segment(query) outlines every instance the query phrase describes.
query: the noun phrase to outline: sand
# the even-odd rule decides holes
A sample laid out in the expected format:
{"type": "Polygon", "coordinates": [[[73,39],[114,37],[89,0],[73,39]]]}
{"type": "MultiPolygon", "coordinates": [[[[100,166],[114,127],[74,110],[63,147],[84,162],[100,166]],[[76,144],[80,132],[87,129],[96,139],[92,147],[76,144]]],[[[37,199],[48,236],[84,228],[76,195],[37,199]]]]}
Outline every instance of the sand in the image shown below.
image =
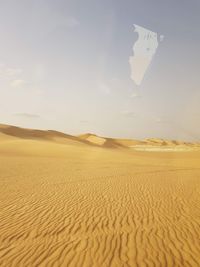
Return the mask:
{"type": "MultiPolygon", "coordinates": [[[[53,132],[41,132],[34,138],[34,132],[28,134],[23,130],[17,130],[0,126],[0,266],[72,266],[79,267],[86,266],[110,267],[177,266],[200,267],[200,151],[169,151],[165,154],[161,151],[137,151],[123,147],[108,148],[103,146],[104,142],[98,143],[99,139],[89,138],[96,144],[90,144],[79,137],[64,136],[53,132]]],[[[110,144],[115,141],[109,140],[110,144]]]]}

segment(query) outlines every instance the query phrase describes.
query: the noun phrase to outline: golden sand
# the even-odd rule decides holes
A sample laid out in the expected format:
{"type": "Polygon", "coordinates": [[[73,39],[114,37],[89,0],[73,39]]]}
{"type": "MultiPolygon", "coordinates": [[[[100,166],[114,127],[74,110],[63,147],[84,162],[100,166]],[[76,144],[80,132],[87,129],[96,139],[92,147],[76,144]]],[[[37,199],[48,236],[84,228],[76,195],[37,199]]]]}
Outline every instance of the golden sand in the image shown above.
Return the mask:
{"type": "Polygon", "coordinates": [[[105,141],[91,136],[84,137],[74,137],[51,131],[34,131],[0,125],[0,266],[39,266],[110,267],[177,266],[200,267],[200,151],[170,151],[166,153],[159,151],[154,152],[136,151],[131,148],[124,147],[132,141],[110,139],[105,141]]]}

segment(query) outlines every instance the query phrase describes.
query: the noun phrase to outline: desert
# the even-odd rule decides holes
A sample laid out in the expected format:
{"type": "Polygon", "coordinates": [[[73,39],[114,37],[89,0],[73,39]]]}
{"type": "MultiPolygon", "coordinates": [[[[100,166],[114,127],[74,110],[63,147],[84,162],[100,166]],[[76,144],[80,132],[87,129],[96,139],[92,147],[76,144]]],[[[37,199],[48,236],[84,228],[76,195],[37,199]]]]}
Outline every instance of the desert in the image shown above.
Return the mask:
{"type": "Polygon", "coordinates": [[[198,267],[200,263],[200,156],[199,144],[158,140],[138,140],[114,139],[88,134],[73,136],[54,131],[31,130],[2,124],[0,128],[0,266],[87,266],[110,267],[123,266],[130,267],[153,266],[179,266],[198,267]],[[135,146],[153,147],[157,150],[134,149],[135,146]],[[168,151],[163,152],[162,147],[171,147],[168,151]]]}

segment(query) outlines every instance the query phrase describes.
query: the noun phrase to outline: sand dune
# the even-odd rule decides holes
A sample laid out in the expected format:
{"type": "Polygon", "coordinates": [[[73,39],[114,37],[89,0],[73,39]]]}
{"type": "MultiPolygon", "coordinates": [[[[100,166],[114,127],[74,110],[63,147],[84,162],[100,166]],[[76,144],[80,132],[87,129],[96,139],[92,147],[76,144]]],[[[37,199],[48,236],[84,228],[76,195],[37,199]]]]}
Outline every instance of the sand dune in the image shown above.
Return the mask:
{"type": "Polygon", "coordinates": [[[87,134],[83,134],[78,136],[81,140],[86,140],[91,143],[93,143],[100,146],[108,148],[129,148],[132,146],[142,144],[146,144],[146,142],[137,140],[127,139],[121,139],[113,138],[101,137],[94,134],[88,133],[87,134]]]}
{"type": "Polygon", "coordinates": [[[28,140],[28,139],[35,140],[39,140],[57,142],[57,143],[61,142],[61,143],[66,141],[67,142],[73,141],[76,142],[89,145],[93,145],[91,143],[86,140],[83,140],[75,136],[70,135],[56,131],[50,130],[37,130],[22,128],[14,126],[0,124],[0,134],[6,135],[8,137],[13,136],[11,137],[16,137],[16,138],[28,140]]]}
{"type": "Polygon", "coordinates": [[[51,130],[39,130],[27,129],[14,126],[0,124],[0,136],[1,136],[0,140],[13,139],[9,137],[13,137],[21,139],[42,140],[46,141],[50,141],[58,143],[70,143],[70,141],[80,144],[80,143],[92,146],[97,146],[109,148],[132,148],[135,146],[161,146],[165,147],[167,146],[171,147],[179,146],[200,147],[200,143],[192,143],[180,141],[172,140],[159,139],[154,138],[143,140],[123,139],[103,137],[94,134],[88,133],[76,136],[74,136],[60,132],[51,130]]]}
{"type": "Polygon", "coordinates": [[[109,267],[178,266],[199,267],[200,255],[200,151],[185,152],[151,153],[129,149],[132,145],[138,145],[146,141],[138,141],[113,139],[95,136],[75,137],[52,131],[43,131],[22,129],[17,127],[0,125],[0,266],[73,266],[78,267],[86,266],[109,267]]]}
{"type": "Polygon", "coordinates": [[[143,149],[147,148],[146,150],[151,147],[155,147],[154,151],[159,150],[158,147],[165,147],[165,148],[169,147],[169,150],[172,150],[172,148],[176,148],[184,150],[184,147],[187,151],[190,146],[190,148],[197,147],[195,148],[200,147],[200,143],[193,143],[181,141],[174,140],[170,140],[154,138],[143,140],[123,139],[101,137],[94,134],[88,133],[87,134],[83,134],[78,136],[81,140],[83,140],[87,141],[92,144],[95,144],[99,146],[110,148],[133,148],[135,147],[137,151],[139,146],[140,147],[142,151],[143,149]]]}
{"type": "Polygon", "coordinates": [[[170,145],[170,146],[175,145],[173,146],[180,145],[193,145],[193,143],[181,141],[173,140],[160,139],[156,138],[150,138],[152,139],[147,139],[146,138],[145,143],[151,145],[149,144],[154,145],[161,145],[165,146],[170,145]]]}

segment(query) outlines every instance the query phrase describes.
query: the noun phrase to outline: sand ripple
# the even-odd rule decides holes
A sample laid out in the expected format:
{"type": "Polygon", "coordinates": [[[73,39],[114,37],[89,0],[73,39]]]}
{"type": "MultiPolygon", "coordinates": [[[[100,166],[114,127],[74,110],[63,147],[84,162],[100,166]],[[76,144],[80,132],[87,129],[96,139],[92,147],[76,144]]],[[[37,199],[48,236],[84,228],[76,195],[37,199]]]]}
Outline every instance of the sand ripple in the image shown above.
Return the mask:
{"type": "Polygon", "coordinates": [[[198,153],[194,155],[195,160],[188,159],[188,156],[181,157],[179,152],[176,158],[164,153],[164,156],[151,155],[139,152],[116,152],[94,148],[85,152],[77,151],[76,157],[70,157],[71,153],[67,147],[65,156],[56,157],[16,156],[0,156],[0,266],[8,267],[13,266],[86,266],[113,267],[120,266],[133,267],[150,266],[154,267],[161,266],[200,267],[200,175],[198,153]]]}

